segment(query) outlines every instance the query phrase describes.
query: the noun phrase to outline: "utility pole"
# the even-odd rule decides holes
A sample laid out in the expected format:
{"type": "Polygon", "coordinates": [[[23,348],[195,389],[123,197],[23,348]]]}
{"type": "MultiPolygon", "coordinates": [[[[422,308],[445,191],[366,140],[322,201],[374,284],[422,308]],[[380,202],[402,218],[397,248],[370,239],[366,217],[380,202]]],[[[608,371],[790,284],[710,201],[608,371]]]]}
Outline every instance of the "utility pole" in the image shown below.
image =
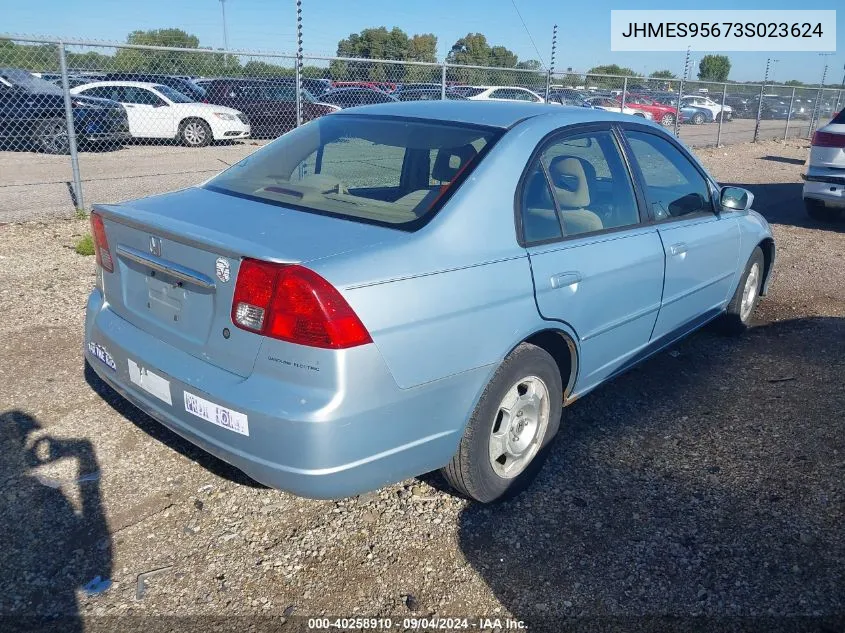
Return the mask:
{"type": "Polygon", "coordinates": [[[223,26],[224,42],[224,60],[227,61],[228,59],[228,54],[229,46],[227,28],[226,16],[225,9],[225,0],[220,0],[221,6],[223,26]]]}
{"type": "Polygon", "coordinates": [[[301,73],[302,71],[302,55],[303,49],[302,44],[303,40],[302,35],[302,4],[301,0],[296,0],[297,28],[297,50],[295,60],[295,87],[296,93],[295,97],[296,109],[296,126],[302,125],[301,73]]]}
{"type": "Polygon", "coordinates": [[[547,75],[546,90],[544,97],[548,101],[552,78],[554,70],[555,62],[556,45],[558,24],[554,24],[553,29],[553,33],[551,49],[550,64],[547,75]]]}
{"type": "Polygon", "coordinates": [[[773,64],[778,62],[779,60],[768,58],[767,61],[763,84],[760,92],[758,106],[758,110],[756,118],[753,140],[755,143],[758,138],[760,124],[762,111],[762,104],[765,91],[765,87],[768,82],[770,70],[773,64]]]}
{"type": "Polygon", "coordinates": [[[679,131],[681,112],[681,99],[683,95],[684,83],[690,69],[691,57],[690,58],[691,50],[689,46],[686,53],[684,68],[679,85],[678,91],[677,104],[674,129],[674,133],[676,137],[679,135],[679,131]]]}
{"type": "Polygon", "coordinates": [[[810,136],[812,137],[821,114],[821,105],[825,82],[828,69],[828,63],[827,58],[835,53],[830,52],[828,53],[819,53],[819,56],[825,57],[825,63],[822,77],[817,96],[816,102],[813,111],[813,115],[810,127],[810,136]]]}

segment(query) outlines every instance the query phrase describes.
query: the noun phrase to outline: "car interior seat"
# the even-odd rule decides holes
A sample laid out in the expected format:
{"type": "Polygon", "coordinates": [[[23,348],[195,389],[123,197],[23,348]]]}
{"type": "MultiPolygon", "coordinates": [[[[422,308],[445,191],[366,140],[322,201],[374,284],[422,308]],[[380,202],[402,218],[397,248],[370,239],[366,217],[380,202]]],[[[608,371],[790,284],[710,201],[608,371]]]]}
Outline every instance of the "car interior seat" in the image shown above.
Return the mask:
{"type": "Polygon", "coordinates": [[[397,199],[394,203],[412,207],[418,216],[424,214],[434,202],[457,177],[473,160],[478,153],[474,146],[468,144],[463,146],[451,148],[442,148],[438,150],[431,171],[431,178],[440,183],[439,187],[415,190],[397,199]]]}
{"type": "Polygon", "coordinates": [[[592,165],[587,161],[578,157],[565,155],[554,158],[549,165],[549,170],[555,191],[555,196],[561,211],[561,217],[565,233],[570,235],[602,230],[604,227],[600,216],[589,208],[591,201],[590,184],[596,182],[596,172],[592,165]]]}

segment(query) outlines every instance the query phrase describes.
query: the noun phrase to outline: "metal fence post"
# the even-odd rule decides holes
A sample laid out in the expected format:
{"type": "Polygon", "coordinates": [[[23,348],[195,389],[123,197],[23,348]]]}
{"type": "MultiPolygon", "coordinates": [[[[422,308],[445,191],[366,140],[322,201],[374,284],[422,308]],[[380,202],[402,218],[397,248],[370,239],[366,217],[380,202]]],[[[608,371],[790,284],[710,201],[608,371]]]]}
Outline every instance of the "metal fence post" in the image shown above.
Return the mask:
{"type": "Polygon", "coordinates": [[[760,124],[761,118],[763,97],[765,88],[765,83],[761,86],[758,105],[758,109],[757,113],[753,138],[753,142],[757,142],[758,138],[760,124]]]}
{"type": "MultiPolygon", "coordinates": [[[[678,94],[676,112],[674,128],[674,133],[677,138],[679,135],[679,130],[681,114],[681,100],[683,95],[684,81],[685,77],[682,77],[679,84],[679,90],[678,94]]],[[[689,52],[686,54],[689,55],[689,52]]],[[[686,69],[685,72],[686,75],[686,69]]]]}
{"type": "Polygon", "coordinates": [[[626,76],[623,81],[623,89],[621,97],[621,102],[620,113],[623,113],[624,111],[626,99],[627,87],[628,77],[626,76]]]}
{"type": "Polygon", "coordinates": [[[550,68],[547,72],[547,76],[545,90],[544,98],[548,103],[552,77],[552,71],[550,68]]]}
{"type": "Polygon", "coordinates": [[[794,100],[795,96],[796,88],[793,87],[793,89],[789,105],[789,108],[787,116],[785,132],[784,133],[784,140],[788,139],[788,135],[791,118],[791,114],[793,109],[794,100]]]}
{"type": "Polygon", "coordinates": [[[817,93],[816,100],[813,108],[812,117],[808,131],[808,139],[812,137],[818,123],[818,119],[820,118],[821,114],[820,110],[821,108],[821,99],[823,91],[823,87],[820,87],[817,93]]]}
{"type": "Polygon", "coordinates": [[[84,197],[82,188],[78,154],[71,98],[69,88],[67,67],[65,49],[64,43],[60,42],[58,47],[64,104],[69,149],[74,185],[74,202],[77,209],[85,209],[84,197]]]}
{"type": "Polygon", "coordinates": [[[302,89],[301,84],[303,43],[302,34],[302,15],[301,0],[297,0],[296,6],[297,22],[297,51],[295,59],[295,92],[296,127],[302,126],[302,97],[301,93],[302,89]]]}
{"type": "Polygon", "coordinates": [[[723,126],[726,103],[725,104],[726,98],[727,85],[726,82],[723,86],[723,91],[721,103],[722,109],[720,112],[716,146],[719,147],[721,146],[722,125],[723,126]]]}
{"type": "Polygon", "coordinates": [[[444,61],[441,68],[441,100],[446,100],[446,85],[447,69],[447,65],[445,61],[444,61]]]}

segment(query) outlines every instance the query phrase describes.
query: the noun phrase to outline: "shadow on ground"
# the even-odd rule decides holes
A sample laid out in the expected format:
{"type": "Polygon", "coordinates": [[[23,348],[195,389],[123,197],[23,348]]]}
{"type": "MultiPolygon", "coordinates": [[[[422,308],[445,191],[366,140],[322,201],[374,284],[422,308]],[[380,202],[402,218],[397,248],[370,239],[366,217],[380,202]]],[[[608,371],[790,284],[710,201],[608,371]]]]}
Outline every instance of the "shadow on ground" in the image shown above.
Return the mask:
{"type": "Polygon", "coordinates": [[[845,388],[845,319],[809,318],[756,327],[739,339],[725,339],[706,329],[565,409],[560,434],[538,479],[521,497],[492,507],[470,504],[459,520],[459,543],[467,560],[511,613],[530,624],[533,631],[842,631],[845,624],[845,388]]]}
{"type": "Polygon", "coordinates": [[[161,442],[217,476],[238,484],[256,488],[266,488],[261,484],[255,481],[238,469],[194,445],[149,416],[129,402],[98,377],[86,361],[85,366],[85,380],[92,389],[117,412],[148,435],[161,442]]]}
{"type": "Polygon", "coordinates": [[[99,468],[92,444],[86,439],[57,438],[47,433],[38,420],[21,411],[12,410],[0,413],[0,480],[2,487],[2,511],[0,515],[0,571],[0,631],[58,631],[70,633],[83,630],[76,592],[97,577],[108,581],[112,572],[112,545],[102,503],[99,484],[99,468]],[[71,477],[59,479],[36,470],[66,460],[75,462],[71,477]]]}
{"type": "Polygon", "coordinates": [[[845,232],[845,214],[839,221],[821,222],[813,219],[808,216],[804,205],[802,193],[803,187],[802,183],[781,183],[759,184],[729,183],[720,183],[725,186],[735,186],[747,189],[753,193],[755,197],[753,208],[764,216],[771,223],[839,232],[845,232]]]}

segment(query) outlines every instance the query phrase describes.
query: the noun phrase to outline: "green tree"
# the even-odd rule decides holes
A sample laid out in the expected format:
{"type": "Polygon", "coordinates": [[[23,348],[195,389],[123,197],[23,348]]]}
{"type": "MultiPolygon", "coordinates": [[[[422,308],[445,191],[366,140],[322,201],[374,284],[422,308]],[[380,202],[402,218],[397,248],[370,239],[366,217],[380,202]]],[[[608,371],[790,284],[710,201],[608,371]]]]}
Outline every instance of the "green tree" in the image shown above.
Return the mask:
{"type": "Polygon", "coordinates": [[[0,66],[20,68],[31,71],[57,71],[59,67],[58,50],[56,46],[51,44],[25,45],[13,42],[9,40],[0,39],[0,66]]]}
{"type": "Polygon", "coordinates": [[[534,70],[540,71],[542,67],[541,62],[537,60],[533,59],[521,61],[516,64],[516,68],[534,70]]]}
{"type": "Polygon", "coordinates": [[[805,85],[803,81],[796,80],[792,79],[794,80],[789,80],[783,83],[785,84],[783,85],[800,87],[805,85]]]}
{"type": "Polygon", "coordinates": [[[410,67],[398,65],[376,64],[367,60],[388,59],[393,60],[434,62],[436,58],[437,38],[432,34],[418,34],[411,37],[401,29],[395,27],[390,30],[382,27],[364,29],[359,33],[353,33],[338,42],[337,55],[342,57],[361,58],[361,62],[331,62],[330,71],[332,77],[339,80],[371,80],[404,81],[410,67]]]}
{"type": "Polygon", "coordinates": [[[700,61],[699,66],[698,79],[704,81],[723,82],[727,80],[731,67],[730,59],[724,55],[705,55],[700,61]]]}
{"type": "Polygon", "coordinates": [[[659,79],[677,79],[676,75],[670,70],[661,70],[653,72],[649,75],[650,78],[659,79]]]}
{"type": "Polygon", "coordinates": [[[629,76],[637,76],[637,73],[632,69],[625,67],[621,67],[616,64],[611,64],[609,65],[601,65],[593,67],[588,71],[588,75],[606,75],[629,76]]]}

